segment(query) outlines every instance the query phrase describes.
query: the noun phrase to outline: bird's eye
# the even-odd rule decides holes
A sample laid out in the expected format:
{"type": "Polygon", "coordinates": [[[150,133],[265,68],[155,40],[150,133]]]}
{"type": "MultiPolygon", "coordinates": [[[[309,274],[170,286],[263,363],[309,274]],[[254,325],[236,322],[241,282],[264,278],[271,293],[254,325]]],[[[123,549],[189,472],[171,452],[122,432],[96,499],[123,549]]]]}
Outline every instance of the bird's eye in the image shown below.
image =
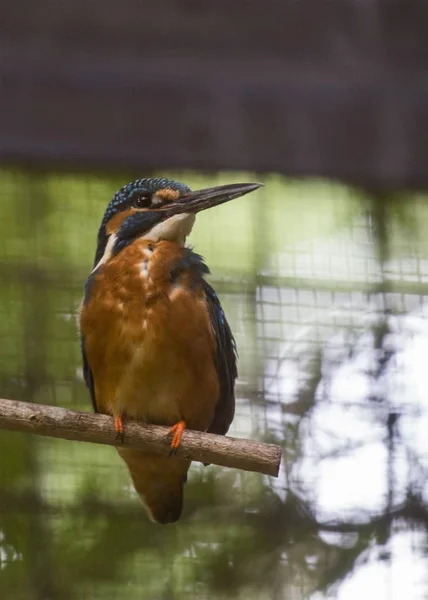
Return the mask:
{"type": "Polygon", "coordinates": [[[132,202],[132,205],[136,208],[149,208],[151,204],[151,195],[147,194],[140,194],[134,198],[132,202]]]}

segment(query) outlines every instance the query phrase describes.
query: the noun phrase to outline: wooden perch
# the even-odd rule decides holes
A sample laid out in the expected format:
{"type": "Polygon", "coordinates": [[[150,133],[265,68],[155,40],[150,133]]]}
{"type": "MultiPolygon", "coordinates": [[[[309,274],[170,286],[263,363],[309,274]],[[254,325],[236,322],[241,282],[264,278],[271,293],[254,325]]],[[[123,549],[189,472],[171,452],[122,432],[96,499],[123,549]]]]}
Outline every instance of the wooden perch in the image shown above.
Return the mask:
{"type": "MultiPolygon", "coordinates": [[[[107,415],[73,411],[57,407],[0,399],[0,429],[26,432],[46,436],[71,440],[126,447],[168,455],[170,451],[170,440],[168,427],[142,424],[130,421],[126,421],[124,444],[116,438],[112,418],[107,415]]],[[[281,459],[281,448],[275,445],[199,432],[185,429],[180,447],[177,453],[192,460],[261,473],[277,477],[281,459]]]]}

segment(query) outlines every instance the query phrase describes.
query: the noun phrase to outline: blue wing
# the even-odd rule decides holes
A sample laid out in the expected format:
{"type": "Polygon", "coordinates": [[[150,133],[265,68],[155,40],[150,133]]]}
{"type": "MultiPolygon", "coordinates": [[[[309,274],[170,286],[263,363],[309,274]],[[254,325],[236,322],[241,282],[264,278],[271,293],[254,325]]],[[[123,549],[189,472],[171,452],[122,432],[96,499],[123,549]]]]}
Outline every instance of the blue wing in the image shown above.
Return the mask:
{"type": "Polygon", "coordinates": [[[98,412],[97,406],[96,404],[95,393],[93,377],[87,357],[85,349],[84,340],[83,336],[81,336],[81,348],[83,368],[83,374],[84,380],[89,390],[92,404],[94,411],[98,412]]]}
{"type": "Polygon", "coordinates": [[[220,389],[220,394],[213,420],[207,432],[223,435],[226,434],[234,417],[235,405],[234,385],[237,374],[237,363],[236,344],[217,295],[208,282],[204,279],[204,275],[209,273],[209,269],[205,264],[201,256],[193,252],[191,248],[184,248],[182,255],[172,269],[170,276],[173,283],[184,271],[190,275],[191,286],[201,286],[205,296],[216,341],[216,349],[215,360],[220,389]]]}
{"type": "MultiPolygon", "coordinates": [[[[82,332],[81,334],[80,340],[81,344],[82,363],[84,380],[89,390],[92,404],[94,411],[98,413],[96,402],[94,384],[93,377],[88,360],[86,353],[84,339],[82,332]]],[[[84,305],[88,302],[90,295],[91,287],[94,281],[95,277],[95,273],[91,273],[87,280],[85,285],[84,296],[84,305]]]]}
{"type": "Polygon", "coordinates": [[[203,287],[210,314],[211,320],[215,335],[217,344],[216,357],[216,365],[220,388],[220,396],[216,408],[214,418],[207,432],[223,435],[226,434],[234,417],[235,409],[235,401],[234,386],[237,375],[237,357],[236,346],[234,338],[218,298],[212,287],[204,280],[203,287]]]}

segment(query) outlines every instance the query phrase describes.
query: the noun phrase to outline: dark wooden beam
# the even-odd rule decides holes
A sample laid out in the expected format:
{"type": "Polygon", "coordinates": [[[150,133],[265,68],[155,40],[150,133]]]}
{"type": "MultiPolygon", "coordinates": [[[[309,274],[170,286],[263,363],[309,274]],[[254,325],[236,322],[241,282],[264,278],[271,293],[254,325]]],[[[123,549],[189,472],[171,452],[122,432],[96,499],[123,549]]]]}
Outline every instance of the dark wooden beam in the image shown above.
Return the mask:
{"type": "Polygon", "coordinates": [[[58,167],[138,170],[141,174],[155,168],[225,169],[279,172],[290,175],[328,176],[370,186],[426,187],[428,183],[428,86],[426,76],[428,65],[428,2],[421,0],[244,0],[205,2],[198,0],[159,0],[149,3],[126,0],[61,0],[39,2],[1,2],[0,35],[0,161],[58,167]]]}

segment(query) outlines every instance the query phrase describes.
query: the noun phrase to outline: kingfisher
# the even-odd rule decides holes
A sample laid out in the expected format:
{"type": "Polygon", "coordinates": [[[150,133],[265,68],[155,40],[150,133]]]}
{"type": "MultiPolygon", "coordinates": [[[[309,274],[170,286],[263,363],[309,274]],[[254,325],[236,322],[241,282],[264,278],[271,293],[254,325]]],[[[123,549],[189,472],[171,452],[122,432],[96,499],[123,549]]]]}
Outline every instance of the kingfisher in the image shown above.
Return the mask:
{"type": "Polygon", "coordinates": [[[143,178],[129,183],[116,192],[106,209],[99,229],[93,269],[86,282],[79,320],[84,379],[89,390],[94,411],[113,416],[115,432],[123,441],[126,420],[169,426],[171,451],[168,457],[118,446],[118,452],[127,465],[131,478],[151,520],[160,523],[173,523],[181,517],[183,502],[183,489],[191,461],[177,454],[184,428],[225,435],[234,419],[235,404],[234,387],[237,374],[237,356],[235,340],[216,293],[204,277],[210,272],[202,257],[185,244],[193,226],[197,213],[247,194],[260,187],[257,183],[230,184],[193,191],[185,184],[162,178],[143,178]]]}

